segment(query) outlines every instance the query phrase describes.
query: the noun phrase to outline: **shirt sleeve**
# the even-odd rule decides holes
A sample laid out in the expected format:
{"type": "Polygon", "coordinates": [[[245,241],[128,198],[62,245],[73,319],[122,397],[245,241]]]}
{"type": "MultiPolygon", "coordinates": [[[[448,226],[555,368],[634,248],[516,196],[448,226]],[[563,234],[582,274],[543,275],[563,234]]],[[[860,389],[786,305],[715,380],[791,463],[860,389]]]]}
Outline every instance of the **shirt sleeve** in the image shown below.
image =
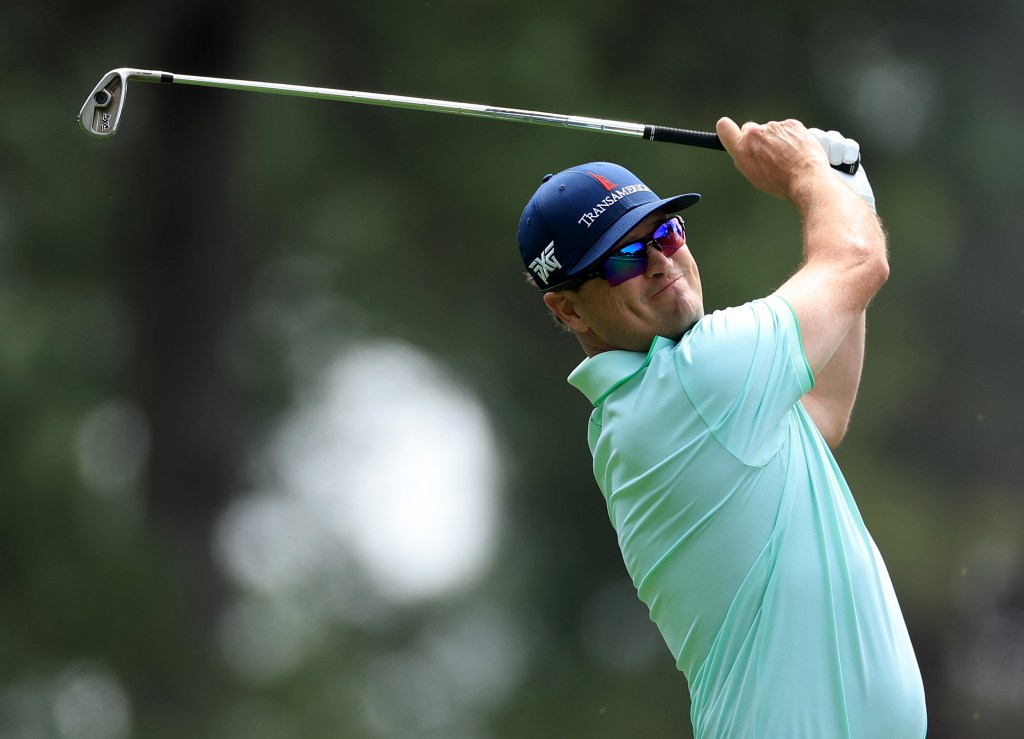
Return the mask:
{"type": "Polygon", "coordinates": [[[777,295],[737,307],[715,312],[701,320],[676,347],[676,366],[683,389],[711,432],[734,455],[748,464],[763,464],[777,451],[785,437],[788,414],[804,394],[813,387],[813,377],[804,354],[796,316],[788,304],[777,295]]]}

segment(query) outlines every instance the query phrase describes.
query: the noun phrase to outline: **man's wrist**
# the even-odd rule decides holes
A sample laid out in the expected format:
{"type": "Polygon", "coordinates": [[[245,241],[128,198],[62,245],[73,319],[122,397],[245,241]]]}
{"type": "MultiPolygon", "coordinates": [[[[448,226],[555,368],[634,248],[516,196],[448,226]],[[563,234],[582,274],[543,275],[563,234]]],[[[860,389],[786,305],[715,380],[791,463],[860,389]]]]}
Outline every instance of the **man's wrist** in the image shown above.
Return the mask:
{"type": "Polygon", "coordinates": [[[815,168],[798,177],[794,177],[790,184],[790,188],[787,197],[802,215],[814,208],[825,204],[833,200],[840,191],[837,186],[848,189],[837,181],[826,164],[826,169],[815,168]]]}

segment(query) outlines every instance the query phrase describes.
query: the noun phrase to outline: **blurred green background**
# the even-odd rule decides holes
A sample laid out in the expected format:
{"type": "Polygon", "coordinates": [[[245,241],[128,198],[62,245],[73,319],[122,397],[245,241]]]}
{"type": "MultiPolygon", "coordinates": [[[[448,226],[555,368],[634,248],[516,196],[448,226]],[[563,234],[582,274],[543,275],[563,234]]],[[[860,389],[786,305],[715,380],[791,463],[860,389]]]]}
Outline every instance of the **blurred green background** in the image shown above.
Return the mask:
{"type": "Polygon", "coordinates": [[[764,295],[781,282],[799,261],[799,224],[788,205],[751,190],[723,154],[556,128],[195,88],[131,84],[120,134],[104,142],[85,136],[74,116],[104,71],[123,66],[411,95],[704,129],[725,113],[740,121],[793,117],[858,138],[891,242],[892,276],[871,310],[867,364],[853,427],[838,456],[892,574],[925,676],[932,738],[1024,736],[1024,565],[1021,186],[1023,165],[1022,2],[799,2],[717,4],[418,0],[357,3],[180,2],[166,5],[9,2],[0,13],[0,79],[7,104],[0,133],[0,739],[321,739],[661,738],[690,736],[686,685],[630,588],[588,461],[585,400],[563,380],[581,357],[577,344],[554,327],[521,277],[514,235],[522,207],[544,173],[598,158],[626,164],[663,195],[696,190],[705,198],[686,218],[710,310],[764,295]]]}

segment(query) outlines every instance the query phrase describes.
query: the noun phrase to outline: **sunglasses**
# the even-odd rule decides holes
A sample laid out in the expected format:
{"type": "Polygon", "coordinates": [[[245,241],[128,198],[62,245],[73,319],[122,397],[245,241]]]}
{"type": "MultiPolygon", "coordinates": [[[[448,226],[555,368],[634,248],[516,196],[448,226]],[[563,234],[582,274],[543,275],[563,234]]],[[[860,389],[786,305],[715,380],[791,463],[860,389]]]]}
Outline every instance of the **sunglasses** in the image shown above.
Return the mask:
{"type": "Polygon", "coordinates": [[[604,278],[612,288],[646,272],[648,263],[647,245],[652,245],[666,257],[670,257],[686,244],[685,224],[680,216],[674,216],[654,230],[649,236],[644,239],[624,245],[610,252],[592,269],[578,276],[578,284],[597,277],[604,278]]]}

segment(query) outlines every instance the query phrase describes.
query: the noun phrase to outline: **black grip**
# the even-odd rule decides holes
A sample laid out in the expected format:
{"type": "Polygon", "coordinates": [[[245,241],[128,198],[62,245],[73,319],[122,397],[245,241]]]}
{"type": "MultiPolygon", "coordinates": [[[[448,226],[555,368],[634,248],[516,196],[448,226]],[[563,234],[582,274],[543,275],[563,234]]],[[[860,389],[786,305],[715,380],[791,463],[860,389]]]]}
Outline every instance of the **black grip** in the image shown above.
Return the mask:
{"type": "MultiPolygon", "coordinates": [[[[719,138],[716,133],[690,130],[663,126],[645,125],[643,137],[648,140],[665,142],[717,150],[725,150],[719,138]]],[[[850,164],[833,165],[833,169],[848,175],[855,175],[860,165],[860,158],[858,161],[850,164]]]]}
{"type": "Polygon", "coordinates": [[[847,175],[855,175],[860,167],[861,161],[859,157],[856,162],[848,164],[843,163],[838,165],[832,165],[832,168],[847,175]]]}
{"type": "Polygon", "coordinates": [[[651,140],[725,151],[724,148],[716,133],[690,130],[661,126],[646,125],[644,131],[644,138],[651,140]]]}

